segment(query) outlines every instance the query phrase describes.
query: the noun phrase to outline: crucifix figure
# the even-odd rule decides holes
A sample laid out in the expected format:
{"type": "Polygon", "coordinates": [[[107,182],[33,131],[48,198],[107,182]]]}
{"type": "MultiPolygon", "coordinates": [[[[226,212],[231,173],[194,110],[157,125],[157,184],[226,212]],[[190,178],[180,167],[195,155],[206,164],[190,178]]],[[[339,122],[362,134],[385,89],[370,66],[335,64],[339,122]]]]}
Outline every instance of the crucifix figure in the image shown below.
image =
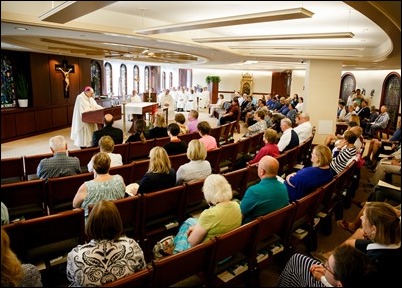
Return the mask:
{"type": "Polygon", "coordinates": [[[72,70],[72,68],[71,68],[67,71],[63,70],[63,68],[59,67],[57,69],[64,73],[65,81],[65,91],[68,91],[69,83],[69,74],[72,70]]]}
{"type": "Polygon", "coordinates": [[[67,99],[69,92],[69,88],[70,82],[69,75],[70,73],[74,73],[74,65],[68,65],[66,60],[64,60],[63,59],[62,64],[56,64],[55,69],[56,67],[56,71],[60,71],[63,73],[64,77],[64,95],[67,99]]]}

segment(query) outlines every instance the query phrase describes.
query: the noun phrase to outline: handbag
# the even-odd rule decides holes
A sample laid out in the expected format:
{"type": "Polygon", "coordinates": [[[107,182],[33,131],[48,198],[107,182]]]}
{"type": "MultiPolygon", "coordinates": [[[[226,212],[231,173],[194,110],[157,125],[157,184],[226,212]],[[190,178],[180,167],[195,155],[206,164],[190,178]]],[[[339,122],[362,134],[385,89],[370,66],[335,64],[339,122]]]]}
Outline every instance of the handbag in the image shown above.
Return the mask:
{"type": "Polygon", "coordinates": [[[365,161],[359,152],[356,156],[357,160],[356,161],[356,165],[359,169],[365,166],[365,161]]]}
{"type": "Polygon", "coordinates": [[[173,254],[173,250],[175,246],[174,243],[174,236],[170,235],[162,239],[155,244],[153,248],[153,253],[154,259],[159,259],[165,256],[171,255],[173,254]]]}

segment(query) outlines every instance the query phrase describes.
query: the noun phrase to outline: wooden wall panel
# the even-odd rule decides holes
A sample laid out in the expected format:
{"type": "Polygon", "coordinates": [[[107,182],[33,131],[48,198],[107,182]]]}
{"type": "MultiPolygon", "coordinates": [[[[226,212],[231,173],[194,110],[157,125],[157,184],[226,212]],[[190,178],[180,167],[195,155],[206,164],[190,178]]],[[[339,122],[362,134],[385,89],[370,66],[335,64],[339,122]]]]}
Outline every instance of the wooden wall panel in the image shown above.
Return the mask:
{"type": "Polygon", "coordinates": [[[1,117],[1,139],[11,138],[16,136],[16,134],[15,119],[14,114],[2,114],[1,117]]]}
{"type": "Polygon", "coordinates": [[[53,118],[53,126],[56,127],[64,126],[69,124],[68,119],[68,106],[62,106],[64,107],[59,107],[55,108],[52,110],[53,118]]]}
{"type": "Polygon", "coordinates": [[[53,128],[52,113],[52,109],[51,108],[47,109],[35,110],[35,123],[36,131],[47,130],[51,129],[53,128]]]}
{"type": "Polygon", "coordinates": [[[46,54],[30,53],[30,58],[32,91],[33,99],[32,106],[30,103],[30,107],[41,107],[48,106],[52,104],[52,95],[50,92],[50,78],[48,57],[46,54]]]}
{"type": "Polygon", "coordinates": [[[26,134],[32,133],[36,131],[35,124],[35,114],[34,109],[30,111],[18,113],[15,115],[16,133],[17,136],[21,135],[26,134]]]}
{"type": "MultiPolygon", "coordinates": [[[[79,74],[78,72],[79,79],[76,79],[80,82],[77,88],[76,93],[72,98],[75,100],[76,96],[77,95],[83,91],[86,86],[90,86],[91,84],[91,73],[90,75],[91,67],[91,60],[89,59],[83,58],[79,58],[78,61],[78,66],[79,74]]],[[[102,62],[100,62],[101,66],[102,68],[102,62]]],[[[74,102],[71,103],[74,105],[74,102]]]]}
{"type": "Polygon", "coordinates": [[[274,72],[272,75],[272,81],[271,90],[274,95],[278,93],[280,97],[286,97],[290,95],[287,95],[287,73],[279,72],[274,72]]]}

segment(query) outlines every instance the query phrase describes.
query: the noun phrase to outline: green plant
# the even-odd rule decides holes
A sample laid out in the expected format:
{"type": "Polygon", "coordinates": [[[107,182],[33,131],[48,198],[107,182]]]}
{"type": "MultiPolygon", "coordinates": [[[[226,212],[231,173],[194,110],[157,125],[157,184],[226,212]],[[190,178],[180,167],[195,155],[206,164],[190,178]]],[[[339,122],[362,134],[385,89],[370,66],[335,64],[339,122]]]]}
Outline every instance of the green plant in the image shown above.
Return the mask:
{"type": "Polygon", "coordinates": [[[24,74],[21,73],[17,75],[16,80],[16,87],[17,91],[16,96],[17,94],[18,99],[28,99],[29,93],[29,84],[24,74]]]}
{"type": "Polygon", "coordinates": [[[214,83],[219,83],[221,80],[220,76],[207,76],[206,79],[205,78],[207,84],[210,84],[211,82],[214,83]]]}

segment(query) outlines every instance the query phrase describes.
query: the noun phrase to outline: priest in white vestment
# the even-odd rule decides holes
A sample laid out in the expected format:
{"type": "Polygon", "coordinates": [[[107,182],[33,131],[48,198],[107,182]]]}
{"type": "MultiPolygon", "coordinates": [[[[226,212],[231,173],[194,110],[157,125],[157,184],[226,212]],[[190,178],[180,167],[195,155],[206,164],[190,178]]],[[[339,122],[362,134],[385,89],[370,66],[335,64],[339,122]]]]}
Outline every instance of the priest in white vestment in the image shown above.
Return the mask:
{"type": "Polygon", "coordinates": [[[92,87],[87,86],[82,93],[77,96],[73,112],[71,134],[70,138],[74,141],[74,145],[83,148],[92,146],[92,140],[93,132],[97,130],[98,128],[96,123],[84,123],[82,120],[82,113],[85,112],[94,110],[103,109],[102,105],[98,105],[94,98],[93,99],[94,91],[92,87]]]}

